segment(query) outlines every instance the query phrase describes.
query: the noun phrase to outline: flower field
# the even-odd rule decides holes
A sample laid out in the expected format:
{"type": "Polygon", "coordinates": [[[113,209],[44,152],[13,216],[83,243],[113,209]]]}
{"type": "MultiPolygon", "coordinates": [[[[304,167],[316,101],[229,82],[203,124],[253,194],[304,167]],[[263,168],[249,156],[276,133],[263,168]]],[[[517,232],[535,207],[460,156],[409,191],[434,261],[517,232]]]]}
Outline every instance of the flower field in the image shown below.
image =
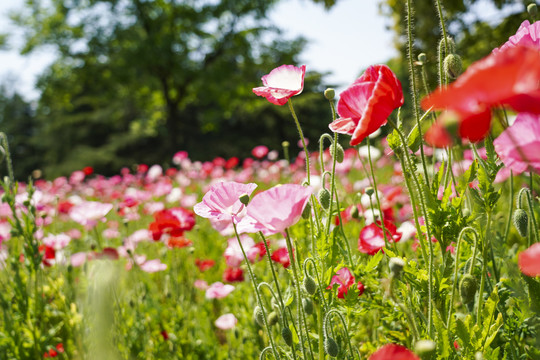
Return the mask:
{"type": "Polygon", "coordinates": [[[307,66],[276,65],[252,91],[259,101],[288,107],[299,135],[298,144],[283,143],[282,149],[269,149],[263,144],[252,149],[252,157],[193,161],[185,150],[173,154],[167,166],[139,164],[107,178],[84,166],[67,176],[24,183],[14,181],[7,137],[2,134],[6,171],[0,208],[0,359],[372,359],[540,359],[540,203],[540,22],[525,21],[509,41],[463,71],[450,39],[441,39],[440,87],[426,92],[417,81],[425,54],[409,59],[413,92],[411,119],[402,119],[405,90],[389,65],[372,65],[339,95],[332,88],[323,92],[334,117],[328,120],[329,132],[318,139],[305,139],[293,103],[302,94],[307,66]]]}

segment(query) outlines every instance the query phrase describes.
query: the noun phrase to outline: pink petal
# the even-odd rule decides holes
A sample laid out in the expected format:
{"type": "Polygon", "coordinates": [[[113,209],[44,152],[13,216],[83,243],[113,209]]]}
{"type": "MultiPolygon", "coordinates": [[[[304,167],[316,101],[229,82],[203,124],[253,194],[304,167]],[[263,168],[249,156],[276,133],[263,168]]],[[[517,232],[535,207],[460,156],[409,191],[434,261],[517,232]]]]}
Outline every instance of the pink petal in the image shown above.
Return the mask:
{"type": "Polygon", "coordinates": [[[216,319],[215,323],[216,327],[223,330],[227,330],[231,329],[235,327],[238,321],[234,315],[229,313],[230,314],[225,314],[216,319]]]}
{"type": "Polygon", "coordinates": [[[268,74],[262,77],[263,84],[267,87],[273,88],[277,88],[287,90],[299,91],[297,94],[301,92],[303,89],[304,78],[306,69],[306,65],[303,65],[299,68],[292,65],[283,65],[279,67],[274,69],[268,74]]]}
{"type": "Polygon", "coordinates": [[[72,254],[70,258],[71,265],[74,267],[79,267],[83,265],[86,262],[87,256],[86,252],[77,252],[79,253],[72,254]]]}
{"type": "Polygon", "coordinates": [[[522,273],[526,275],[531,277],[540,276],[540,243],[536,243],[532,245],[527,249],[519,254],[518,263],[520,269],[522,273]]]}
{"type": "Polygon", "coordinates": [[[351,135],[353,134],[359,120],[359,118],[339,118],[329,124],[329,128],[334,132],[351,135]]]}
{"type": "Polygon", "coordinates": [[[167,269],[167,265],[162,263],[159,259],[155,259],[147,261],[140,265],[140,268],[144,271],[150,273],[166,270],[167,269]]]}
{"type": "Polygon", "coordinates": [[[239,200],[239,197],[245,193],[250,195],[257,186],[256,184],[252,183],[248,184],[244,184],[230,181],[232,182],[221,182],[213,185],[210,189],[204,196],[202,201],[194,206],[194,212],[201,217],[209,218],[220,221],[223,220],[230,220],[242,210],[244,206],[239,200]]]}

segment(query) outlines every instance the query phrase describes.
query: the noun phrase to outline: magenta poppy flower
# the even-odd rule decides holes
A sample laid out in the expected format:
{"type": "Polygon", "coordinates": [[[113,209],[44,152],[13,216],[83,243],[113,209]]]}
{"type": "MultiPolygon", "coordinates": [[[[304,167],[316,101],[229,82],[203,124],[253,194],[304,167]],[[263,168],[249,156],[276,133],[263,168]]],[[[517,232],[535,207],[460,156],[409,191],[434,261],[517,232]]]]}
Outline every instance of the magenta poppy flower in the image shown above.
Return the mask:
{"type": "Polygon", "coordinates": [[[513,125],[506,129],[494,142],[495,149],[505,166],[511,169],[517,174],[532,170],[540,174],[540,116],[531,114],[519,113],[513,125]]]}
{"type": "Polygon", "coordinates": [[[505,50],[508,48],[519,46],[527,46],[535,48],[540,50],[540,21],[536,21],[536,22],[532,24],[526,19],[520,26],[518,30],[515,35],[511,36],[508,41],[499,48],[492,51],[495,53],[505,50]]]}
{"type": "Polygon", "coordinates": [[[370,356],[369,360],[420,360],[420,358],[404,346],[399,345],[395,344],[387,344],[382,347],[370,356]]]}
{"type": "Polygon", "coordinates": [[[522,273],[526,275],[531,277],[540,276],[540,243],[536,243],[532,245],[527,249],[519,254],[518,263],[520,269],[522,273]]]}
{"type": "MultiPolygon", "coordinates": [[[[364,227],[361,231],[359,237],[358,246],[358,250],[369,255],[373,255],[384,248],[385,244],[384,238],[383,231],[380,227],[381,225],[380,221],[377,221],[377,224],[373,223],[369,225],[364,227]]],[[[401,233],[398,232],[396,226],[388,220],[384,220],[384,223],[387,235],[387,240],[396,242],[401,239],[401,233]]]]}
{"type": "Polygon", "coordinates": [[[252,154],[255,158],[260,159],[264,158],[268,153],[269,151],[268,147],[267,147],[263,145],[259,145],[252,149],[252,154]]]}
{"type": "Polygon", "coordinates": [[[393,110],[403,105],[404,100],[401,83],[387,65],[375,65],[369,67],[362,76],[341,94],[337,106],[337,111],[340,117],[329,125],[330,129],[335,132],[344,134],[353,135],[350,144],[352,146],[360,144],[365,138],[386,124],[388,117],[393,110]]]}
{"type": "Polygon", "coordinates": [[[256,95],[265,97],[270,102],[277,105],[283,105],[293,96],[299,94],[303,91],[305,73],[307,67],[303,65],[299,68],[292,65],[283,65],[274,69],[268,74],[262,77],[263,87],[253,88],[253,91],[256,95]]]}
{"type": "Polygon", "coordinates": [[[244,205],[240,202],[239,197],[244,194],[250,195],[257,186],[255,183],[245,184],[234,182],[221,182],[211,186],[209,190],[204,196],[201,202],[194,206],[194,212],[199,216],[219,222],[224,221],[228,222],[232,220],[236,224],[239,220],[239,214],[244,209],[244,205]]]}
{"type": "Polygon", "coordinates": [[[287,184],[283,185],[279,185],[255,195],[247,207],[247,211],[246,215],[238,225],[239,232],[246,232],[251,233],[261,231],[266,235],[281,233],[287,228],[295,224],[299,220],[304,209],[313,191],[313,188],[294,184],[287,184]]]}
{"type": "MultiPolygon", "coordinates": [[[[335,276],[332,277],[330,284],[326,289],[332,289],[335,284],[339,284],[338,291],[338,298],[343,299],[345,294],[347,294],[349,288],[355,284],[355,278],[348,268],[344,267],[337,271],[335,276]]],[[[357,288],[359,292],[359,296],[363,294],[364,290],[364,285],[359,281],[357,284],[357,288]]]]}

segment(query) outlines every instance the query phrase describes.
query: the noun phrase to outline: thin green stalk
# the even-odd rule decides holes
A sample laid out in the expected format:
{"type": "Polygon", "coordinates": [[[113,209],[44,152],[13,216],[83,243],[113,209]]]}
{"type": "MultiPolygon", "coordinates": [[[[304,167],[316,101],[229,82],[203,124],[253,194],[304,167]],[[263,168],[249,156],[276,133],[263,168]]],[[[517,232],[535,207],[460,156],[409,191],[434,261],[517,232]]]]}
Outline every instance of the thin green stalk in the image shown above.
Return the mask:
{"type": "Polygon", "coordinates": [[[15,183],[13,168],[8,140],[6,134],[2,132],[0,132],[0,137],[2,141],[2,145],[4,149],[5,153],[5,157],[7,165],[8,175],[10,182],[9,186],[12,190],[15,183]]]}
{"type": "Polygon", "coordinates": [[[481,281],[480,285],[478,302],[477,313],[477,324],[481,325],[482,315],[483,299],[483,295],[487,273],[487,250],[490,244],[489,239],[489,234],[491,223],[491,212],[487,212],[487,219],[486,230],[484,236],[482,254],[482,261],[483,259],[482,270],[481,281]]]}
{"type": "Polygon", "coordinates": [[[514,193],[513,176],[513,172],[511,169],[510,174],[510,193],[509,200],[508,215],[505,229],[503,241],[505,242],[507,241],[510,230],[512,220],[513,208],[514,193]]]}
{"type": "MultiPolygon", "coordinates": [[[[324,319],[324,328],[327,329],[327,324],[332,314],[337,314],[342,324],[344,330],[345,336],[346,337],[351,355],[354,359],[354,354],[352,346],[347,328],[348,328],[343,316],[338,310],[334,308],[327,312],[324,319]]],[[[327,336],[327,331],[325,335],[327,336]]]]}
{"type": "Polygon", "coordinates": [[[306,158],[306,172],[308,186],[310,183],[310,163],[309,154],[305,140],[303,132],[296,114],[293,107],[291,99],[289,97],[288,101],[288,105],[295,122],[304,150],[306,158]]]}
{"type": "Polygon", "coordinates": [[[444,42],[445,54],[448,54],[448,45],[447,34],[444,19],[442,8],[440,0],[436,0],[436,5],[440,22],[443,40],[444,42]]]}
{"type": "MultiPolygon", "coordinates": [[[[537,224],[533,205],[531,197],[531,192],[530,190],[526,188],[522,188],[519,192],[517,197],[518,201],[518,208],[522,208],[522,194],[525,193],[526,195],[529,211],[532,224],[533,231],[532,232],[534,235],[535,242],[539,242],[540,241],[538,231],[538,224],[537,224]]],[[[528,245],[528,246],[532,246],[532,241],[530,241],[528,245]]]]}
{"type": "Polygon", "coordinates": [[[415,318],[410,311],[407,306],[406,306],[397,299],[394,289],[395,285],[396,278],[392,275],[390,282],[390,295],[393,301],[398,305],[405,315],[412,326],[413,337],[415,341],[420,340],[420,337],[415,318]]]}

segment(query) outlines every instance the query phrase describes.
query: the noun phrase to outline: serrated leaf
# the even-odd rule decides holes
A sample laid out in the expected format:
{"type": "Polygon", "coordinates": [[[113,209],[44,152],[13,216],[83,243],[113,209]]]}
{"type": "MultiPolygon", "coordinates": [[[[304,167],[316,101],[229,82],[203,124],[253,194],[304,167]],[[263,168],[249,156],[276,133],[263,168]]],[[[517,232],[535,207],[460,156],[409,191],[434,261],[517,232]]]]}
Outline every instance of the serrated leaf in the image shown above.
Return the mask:
{"type": "Polygon", "coordinates": [[[422,139],[421,138],[419,129],[417,125],[414,126],[414,127],[408,135],[407,138],[407,144],[409,148],[412,152],[415,152],[419,150],[422,143],[422,139]]]}
{"type": "Polygon", "coordinates": [[[396,130],[394,129],[389,135],[388,133],[387,140],[388,144],[392,150],[396,151],[401,145],[400,137],[399,136],[396,130]]]}
{"type": "MultiPolygon", "coordinates": [[[[466,348],[470,346],[470,336],[468,327],[465,324],[461,319],[457,319],[455,325],[456,323],[456,334],[461,341],[462,347],[466,348]]],[[[470,315],[467,316],[470,317],[470,315]]]]}
{"type": "Polygon", "coordinates": [[[289,329],[291,330],[293,343],[298,344],[299,344],[299,339],[294,326],[292,325],[294,324],[289,324],[289,329]]]}
{"type": "Polygon", "coordinates": [[[490,335],[486,338],[485,344],[484,342],[483,346],[485,348],[489,347],[497,335],[500,328],[503,324],[503,320],[502,315],[500,312],[495,322],[490,326],[488,334],[490,335]]]}
{"type": "Polygon", "coordinates": [[[364,269],[365,273],[369,273],[375,269],[383,258],[383,254],[382,251],[378,251],[374,256],[372,256],[366,265],[364,269]]]}

